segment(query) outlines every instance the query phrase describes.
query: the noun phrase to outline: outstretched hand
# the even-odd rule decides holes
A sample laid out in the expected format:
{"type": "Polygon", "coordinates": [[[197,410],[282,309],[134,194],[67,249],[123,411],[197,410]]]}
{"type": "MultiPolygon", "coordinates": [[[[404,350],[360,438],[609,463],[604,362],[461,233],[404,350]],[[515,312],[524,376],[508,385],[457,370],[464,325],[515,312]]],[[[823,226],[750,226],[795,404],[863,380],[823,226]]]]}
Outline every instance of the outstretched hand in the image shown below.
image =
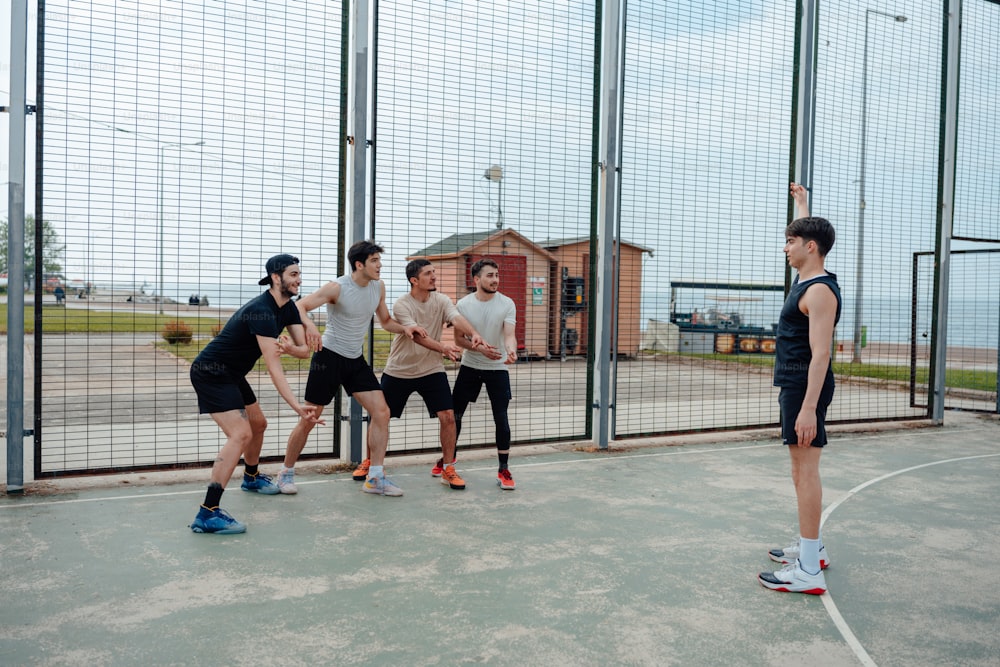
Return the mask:
{"type": "Polygon", "coordinates": [[[447,358],[455,362],[461,361],[462,351],[458,346],[451,344],[442,344],[442,355],[447,358]]]}
{"type": "Polygon", "coordinates": [[[412,339],[418,336],[424,337],[428,337],[427,331],[423,328],[417,325],[409,325],[404,327],[404,333],[408,338],[412,339]]]}
{"type": "Polygon", "coordinates": [[[296,407],[296,411],[300,417],[313,424],[325,425],[325,421],[316,415],[317,407],[312,405],[302,406],[301,405],[296,407]]]}

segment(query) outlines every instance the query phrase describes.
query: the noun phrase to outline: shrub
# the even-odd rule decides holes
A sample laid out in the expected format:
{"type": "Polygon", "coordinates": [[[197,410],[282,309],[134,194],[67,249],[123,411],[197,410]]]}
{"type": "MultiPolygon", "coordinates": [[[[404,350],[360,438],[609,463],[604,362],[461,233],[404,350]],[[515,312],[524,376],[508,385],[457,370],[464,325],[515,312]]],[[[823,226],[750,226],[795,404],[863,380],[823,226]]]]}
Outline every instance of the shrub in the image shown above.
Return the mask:
{"type": "Polygon", "coordinates": [[[187,344],[191,343],[193,336],[193,329],[182,320],[172,320],[166,322],[161,332],[162,338],[170,344],[187,344]]]}

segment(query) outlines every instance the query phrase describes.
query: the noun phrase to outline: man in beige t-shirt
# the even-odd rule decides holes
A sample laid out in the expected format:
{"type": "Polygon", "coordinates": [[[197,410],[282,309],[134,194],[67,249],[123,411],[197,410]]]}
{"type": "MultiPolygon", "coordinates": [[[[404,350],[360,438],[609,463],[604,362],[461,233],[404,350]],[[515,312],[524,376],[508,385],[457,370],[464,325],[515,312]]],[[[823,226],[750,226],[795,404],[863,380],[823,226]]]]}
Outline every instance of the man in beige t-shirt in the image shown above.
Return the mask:
{"type": "Polygon", "coordinates": [[[439,418],[442,457],[432,471],[432,475],[440,477],[442,483],[453,489],[465,489],[465,484],[454,468],[457,435],[451,391],[443,363],[443,357],[458,361],[461,357],[461,349],[455,345],[442,343],[440,339],[444,324],[449,323],[454,326],[456,336],[464,337],[470,348],[489,349],[479,334],[459,312],[449,297],[436,291],[436,270],[428,260],[418,259],[407,263],[406,274],[411,291],[399,298],[393,306],[393,318],[404,326],[418,326],[426,330],[428,336],[416,336],[412,338],[398,334],[393,339],[380,383],[392,417],[400,417],[410,395],[415,391],[423,398],[431,417],[439,418]]]}

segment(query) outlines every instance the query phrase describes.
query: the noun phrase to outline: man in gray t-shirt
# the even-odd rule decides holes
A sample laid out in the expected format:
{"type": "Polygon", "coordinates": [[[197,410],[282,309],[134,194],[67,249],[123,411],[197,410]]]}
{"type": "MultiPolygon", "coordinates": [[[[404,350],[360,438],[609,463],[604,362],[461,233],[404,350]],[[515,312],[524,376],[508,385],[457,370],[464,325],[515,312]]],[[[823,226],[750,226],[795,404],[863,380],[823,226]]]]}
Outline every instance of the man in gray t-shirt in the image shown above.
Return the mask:
{"type": "MultiPolygon", "coordinates": [[[[319,290],[297,301],[308,341],[315,351],[311,362],[305,395],[306,404],[313,406],[317,417],[331,401],[341,386],[361,404],[370,416],[367,435],[368,454],[352,475],[356,481],[364,481],[363,490],[367,493],[389,496],[401,496],[403,491],[385,476],[383,467],[388,438],[389,409],[374,373],[362,354],[363,346],[373,315],[377,316],[384,330],[409,337],[425,336],[426,332],[416,326],[403,326],[391,317],[385,302],[385,285],[380,279],[382,247],[370,241],[361,241],[351,246],[347,256],[353,272],[325,284],[319,290]],[[325,333],[321,337],[315,324],[307,317],[307,312],[324,305],[328,308],[325,333]]],[[[294,466],[315,424],[301,419],[289,435],[283,469],[279,475],[278,487],[283,494],[295,493],[294,466]]]]}

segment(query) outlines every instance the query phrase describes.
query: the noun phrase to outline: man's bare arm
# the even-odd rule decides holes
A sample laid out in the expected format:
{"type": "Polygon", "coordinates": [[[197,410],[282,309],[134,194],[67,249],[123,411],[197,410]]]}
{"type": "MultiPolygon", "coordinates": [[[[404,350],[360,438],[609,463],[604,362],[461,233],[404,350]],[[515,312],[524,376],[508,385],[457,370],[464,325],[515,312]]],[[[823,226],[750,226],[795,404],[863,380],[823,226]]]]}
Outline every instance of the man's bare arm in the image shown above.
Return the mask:
{"type": "Polygon", "coordinates": [[[797,210],[795,219],[809,217],[810,213],[808,199],[808,190],[803,186],[794,182],[790,184],[790,194],[795,201],[797,210]]]}

